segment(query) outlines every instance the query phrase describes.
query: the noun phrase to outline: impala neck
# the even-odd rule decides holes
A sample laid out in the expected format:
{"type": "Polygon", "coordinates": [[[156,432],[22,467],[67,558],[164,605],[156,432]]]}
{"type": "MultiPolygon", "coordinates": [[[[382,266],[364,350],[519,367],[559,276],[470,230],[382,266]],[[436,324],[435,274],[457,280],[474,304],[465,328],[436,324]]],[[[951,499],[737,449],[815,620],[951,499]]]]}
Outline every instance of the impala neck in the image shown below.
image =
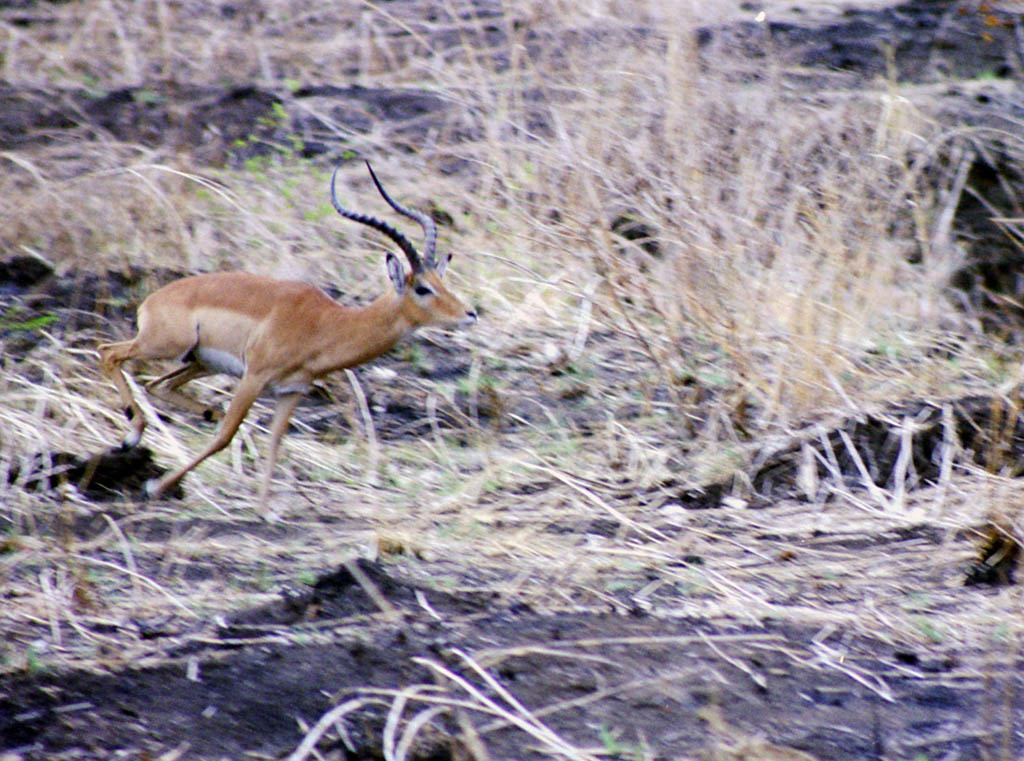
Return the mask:
{"type": "Polygon", "coordinates": [[[325,334],[332,336],[332,350],[323,358],[324,364],[330,365],[321,372],[328,372],[358,365],[380,356],[388,351],[415,327],[402,312],[400,298],[394,291],[389,290],[364,307],[339,307],[334,316],[335,325],[325,334]]]}

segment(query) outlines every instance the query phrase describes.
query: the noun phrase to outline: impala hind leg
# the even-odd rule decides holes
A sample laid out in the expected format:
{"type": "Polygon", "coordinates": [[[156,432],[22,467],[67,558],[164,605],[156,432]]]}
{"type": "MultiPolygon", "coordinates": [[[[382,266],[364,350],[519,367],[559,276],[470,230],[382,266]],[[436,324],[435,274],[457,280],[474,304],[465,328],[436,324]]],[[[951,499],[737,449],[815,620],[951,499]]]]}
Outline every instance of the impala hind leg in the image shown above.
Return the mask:
{"type": "Polygon", "coordinates": [[[244,376],[240,382],[235,394],[224,415],[222,422],[211,443],[185,466],[164,477],[155,483],[151,482],[146,486],[150,497],[156,497],[178,484],[184,476],[207,458],[225,448],[230,442],[248,413],[253,403],[266,385],[266,381],[262,378],[257,379],[252,376],[244,376]]]}
{"type": "Polygon", "coordinates": [[[146,425],[145,417],[127,382],[122,366],[125,361],[138,358],[138,347],[137,340],[132,340],[98,346],[101,371],[113,384],[119,393],[124,413],[132,426],[132,431],[123,439],[122,446],[130,448],[135,446],[139,443],[146,425]]]}
{"type": "Polygon", "coordinates": [[[281,396],[278,400],[270,427],[270,438],[265,463],[265,469],[260,489],[258,510],[260,515],[269,522],[278,521],[278,516],[268,511],[268,500],[273,471],[277,460],[280,442],[287,429],[289,421],[302,395],[300,392],[281,396]]]}
{"type": "Polygon", "coordinates": [[[223,418],[223,414],[220,410],[204,405],[192,397],[176,390],[181,386],[195,379],[211,375],[211,371],[197,362],[190,362],[154,380],[148,382],[145,387],[148,393],[160,400],[179,406],[201,415],[208,421],[215,421],[223,418]]]}

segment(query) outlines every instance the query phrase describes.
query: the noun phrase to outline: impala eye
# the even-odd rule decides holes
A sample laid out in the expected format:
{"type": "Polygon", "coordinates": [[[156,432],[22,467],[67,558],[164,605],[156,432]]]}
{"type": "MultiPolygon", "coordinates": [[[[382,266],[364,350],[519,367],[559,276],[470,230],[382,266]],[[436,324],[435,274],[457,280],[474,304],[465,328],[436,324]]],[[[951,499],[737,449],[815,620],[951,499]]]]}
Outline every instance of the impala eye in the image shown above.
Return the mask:
{"type": "Polygon", "coordinates": [[[417,284],[414,289],[415,294],[421,297],[425,297],[433,294],[434,292],[431,288],[425,285],[421,284],[417,284]]]}

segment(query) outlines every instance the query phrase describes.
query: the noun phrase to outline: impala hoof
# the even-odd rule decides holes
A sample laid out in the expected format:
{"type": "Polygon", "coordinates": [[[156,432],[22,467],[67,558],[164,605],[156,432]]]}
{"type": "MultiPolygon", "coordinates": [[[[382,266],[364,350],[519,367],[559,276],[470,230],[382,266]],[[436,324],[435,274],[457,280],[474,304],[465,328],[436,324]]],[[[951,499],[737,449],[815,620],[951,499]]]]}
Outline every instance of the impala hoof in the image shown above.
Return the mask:
{"type": "Polygon", "coordinates": [[[142,437],[142,433],[133,431],[124,438],[121,446],[126,449],[130,449],[136,447],[140,442],[142,437]]]}
{"type": "Polygon", "coordinates": [[[204,421],[209,422],[218,422],[224,418],[224,411],[218,407],[208,407],[203,410],[201,414],[204,421]]]}

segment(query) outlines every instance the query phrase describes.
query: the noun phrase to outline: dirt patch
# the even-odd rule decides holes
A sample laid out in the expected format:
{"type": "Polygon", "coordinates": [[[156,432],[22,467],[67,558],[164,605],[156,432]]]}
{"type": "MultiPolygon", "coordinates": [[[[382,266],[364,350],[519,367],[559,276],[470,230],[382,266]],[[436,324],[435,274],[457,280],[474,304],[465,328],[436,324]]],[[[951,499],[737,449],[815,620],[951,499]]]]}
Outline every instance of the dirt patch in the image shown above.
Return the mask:
{"type": "Polygon", "coordinates": [[[85,90],[46,93],[0,85],[0,148],[15,149],[49,141],[62,132],[85,129],[98,137],[153,147],[164,146],[191,152],[201,164],[217,166],[301,145],[296,154],[307,158],[338,150],[350,133],[366,134],[376,129],[391,146],[410,148],[423,143],[429,133],[445,126],[450,105],[438,96],[423,91],[359,87],[307,86],[288,92],[274,92],[250,86],[226,88],[161,83],[100,94],[85,90]]]}
{"type": "Polygon", "coordinates": [[[821,426],[782,447],[763,450],[746,475],[680,493],[684,503],[694,507],[716,504],[729,495],[752,497],[754,506],[768,504],[781,499],[800,498],[816,501],[850,490],[879,488],[903,494],[948,479],[953,461],[971,461],[988,470],[1016,476],[1024,451],[1024,423],[1020,415],[1020,400],[1015,395],[973,396],[945,402],[910,402],[896,405],[876,414],[868,414],[831,428],[821,426]]]}
{"type": "Polygon", "coordinates": [[[700,42],[708,46],[719,42],[742,45],[747,54],[756,56],[779,52],[807,68],[806,77],[818,83],[842,81],[842,75],[890,76],[900,81],[933,81],[946,78],[1009,77],[1020,71],[1013,13],[997,9],[929,0],[917,0],[883,7],[847,7],[839,14],[821,13],[816,20],[806,9],[767,2],[746,4],[750,11],[764,10],[765,20],[703,28],[700,42]]]}
{"type": "MultiPolygon", "coordinates": [[[[365,589],[344,569],[321,580],[301,602],[286,599],[277,612],[246,613],[221,628],[168,637],[159,663],[113,674],[76,672],[4,680],[0,744],[26,758],[108,758],[114,754],[155,757],[178,749],[195,758],[260,754],[277,757],[296,748],[310,727],[333,706],[363,698],[322,735],[318,747],[346,758],[384,758],[381,740],[390,710],[402,716],[400,690],[408,691],[407,720],[429,705],[422,695],[450,705],[415,742],[415,758],[457,758],[471,739],[458,719],[467,715],[495,758],[541,758],[541,729],[549,728],[574,745],[665,758],[689,757],[704,748],[709,729],[730,738],[800,749],[819,759],[906,757],[918,752],[984,758],[989,743],[977,734],[991,705],[988,680],[1011,683],[986,671],[982,653],[935,657],[922,650],[777,622],[762,626],[617,613],[546,614],[411,586],[378,566],[359,565],[368,578],[365,589]],[[381,613],[366,590],[388,605],[381,613]]],[[[1024,710],[1024,694],[1012,688],[999,708],[1016,713],[1024,710]]]]}
{"type": "MultiPolygon", "coordinates": [[[[152,461],[152,453],[147,447],[136,447],[131,449],[119,448],[86,457],[63,451],[36,454],[23,468],[16,464],[8,472],[8,483],[17,483],[30,490],[43,489],[56,489],[66,486],[73,487],[89,500],[99,501],[122,499],[127,496],[142,497],[147,481],[158,478],[168,471],[159,467],[152,461]]],[[[177,495],[182,495],[179,487],[177,495]]]]}

